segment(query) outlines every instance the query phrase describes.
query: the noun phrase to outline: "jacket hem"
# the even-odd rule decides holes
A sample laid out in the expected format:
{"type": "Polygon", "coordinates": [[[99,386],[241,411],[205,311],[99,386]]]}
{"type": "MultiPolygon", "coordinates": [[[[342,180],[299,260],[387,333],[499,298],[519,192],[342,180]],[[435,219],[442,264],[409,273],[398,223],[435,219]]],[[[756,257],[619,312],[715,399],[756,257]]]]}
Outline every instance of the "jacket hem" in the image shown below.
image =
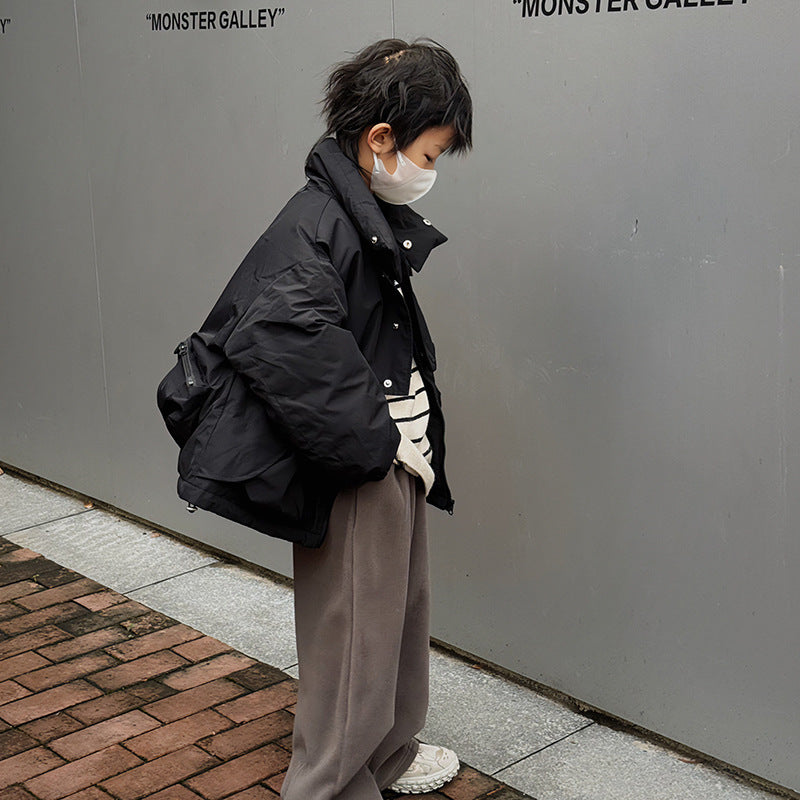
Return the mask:
{"type": "Polygon", "coordinates": [[[204,510],[218,515],[273,537],[315,548],[321,546],[327,531],[327,514],[325,518],[325,523],[321,530],[312,530],[276,521],[269,517],[268,510],[261,514],[245,510],[242,506],[218,494],[207,491],[180,476],[177,485],[177,493],[180,498],[204,510]]]}

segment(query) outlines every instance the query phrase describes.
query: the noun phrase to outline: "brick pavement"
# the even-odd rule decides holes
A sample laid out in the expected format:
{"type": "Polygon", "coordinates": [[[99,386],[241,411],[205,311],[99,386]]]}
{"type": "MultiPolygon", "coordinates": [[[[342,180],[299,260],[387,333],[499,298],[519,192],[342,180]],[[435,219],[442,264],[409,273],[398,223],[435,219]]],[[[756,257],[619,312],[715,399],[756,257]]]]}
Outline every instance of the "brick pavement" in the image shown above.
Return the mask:
{"type": "MultiPolygon", "coordinates": [[[[0,537],[0,799],[5,800],[223,800],[267,800],[277,798],[290,755],[296,681],[277,669],[245,655],[219,641],[0,537]]],[[[444,800],[520,800],[526,796],[465,765],[456,778],[439,792],[415,797],[444,800]]]]}

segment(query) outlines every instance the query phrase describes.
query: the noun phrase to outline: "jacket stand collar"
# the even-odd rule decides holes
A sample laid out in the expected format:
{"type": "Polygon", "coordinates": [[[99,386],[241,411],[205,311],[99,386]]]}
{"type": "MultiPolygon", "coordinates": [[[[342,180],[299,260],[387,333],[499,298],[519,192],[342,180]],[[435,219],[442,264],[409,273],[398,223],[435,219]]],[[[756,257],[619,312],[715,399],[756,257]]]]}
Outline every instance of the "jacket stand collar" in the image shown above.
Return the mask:
{"type": "Polygon", "coordinates": [[[341,150],[334,138],[326,138],[319,142],[312,150],[307,159],[305,169],[308,179],[313,182],[327,184],[350,216],[368,246],[391,253],[399,276],[403,276],[403,261],[416,271],[420,270],[432,249],[446,241],[446,237],[407,205],[396,206],[380,201],[368,188],[358,168],[341,150]]]}

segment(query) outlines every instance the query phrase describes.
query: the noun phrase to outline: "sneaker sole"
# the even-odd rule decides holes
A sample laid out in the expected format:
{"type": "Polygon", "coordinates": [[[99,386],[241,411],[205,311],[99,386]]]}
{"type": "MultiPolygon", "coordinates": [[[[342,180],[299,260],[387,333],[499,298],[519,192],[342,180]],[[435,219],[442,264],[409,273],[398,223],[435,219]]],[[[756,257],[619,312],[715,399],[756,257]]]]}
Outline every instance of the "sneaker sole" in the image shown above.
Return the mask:
{"type": "Polygon", "coordinates": [[[418,780],[410,779],[406,782],[397,782],[387,788],[392,791],[402,794],[421,794],[433,791],[441,787],[453,779],[460,769],[460,764],[457,760],[456,763],[449,769],[435,778],[417,779],[418,780]]]}

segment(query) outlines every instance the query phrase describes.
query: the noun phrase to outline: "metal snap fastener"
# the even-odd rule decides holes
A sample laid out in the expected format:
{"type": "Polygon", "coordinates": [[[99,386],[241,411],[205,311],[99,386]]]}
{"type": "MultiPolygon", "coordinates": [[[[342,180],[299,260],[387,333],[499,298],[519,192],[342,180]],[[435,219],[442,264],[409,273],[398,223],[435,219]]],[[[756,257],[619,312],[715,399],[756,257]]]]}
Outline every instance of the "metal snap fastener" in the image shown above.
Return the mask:
{"type": "Polygon", "coordinates": [[[383,384],[385,388],[390,388],[393,384],[391,379],[387,379],[385,380],[384,380],[383,384]]]}
{"type": "Polygon", "coordinates": [[[394,322],[396,323],[393,323],[393,328],[394,330],[398,330],[400,326],[398,322],[394,322]]]}
{"type": "Polygon", "coordinates": [[[405,240],[403,243],[403,247],[406,249],[411,249],[412,247],[412,242],[409,240],[405,240]]]}
{"type": "Polygon", "coordinates": [[[377,236],[372,236],[371,239],[372,244],[377,244],[379,240],[377,236]]]}
{"type": "Polygon", "coordinates": [[[424,224],[430,226],[432,225],[431,221],[428,219],[427,218],[423,219],[423,221],[424,224]]]}

